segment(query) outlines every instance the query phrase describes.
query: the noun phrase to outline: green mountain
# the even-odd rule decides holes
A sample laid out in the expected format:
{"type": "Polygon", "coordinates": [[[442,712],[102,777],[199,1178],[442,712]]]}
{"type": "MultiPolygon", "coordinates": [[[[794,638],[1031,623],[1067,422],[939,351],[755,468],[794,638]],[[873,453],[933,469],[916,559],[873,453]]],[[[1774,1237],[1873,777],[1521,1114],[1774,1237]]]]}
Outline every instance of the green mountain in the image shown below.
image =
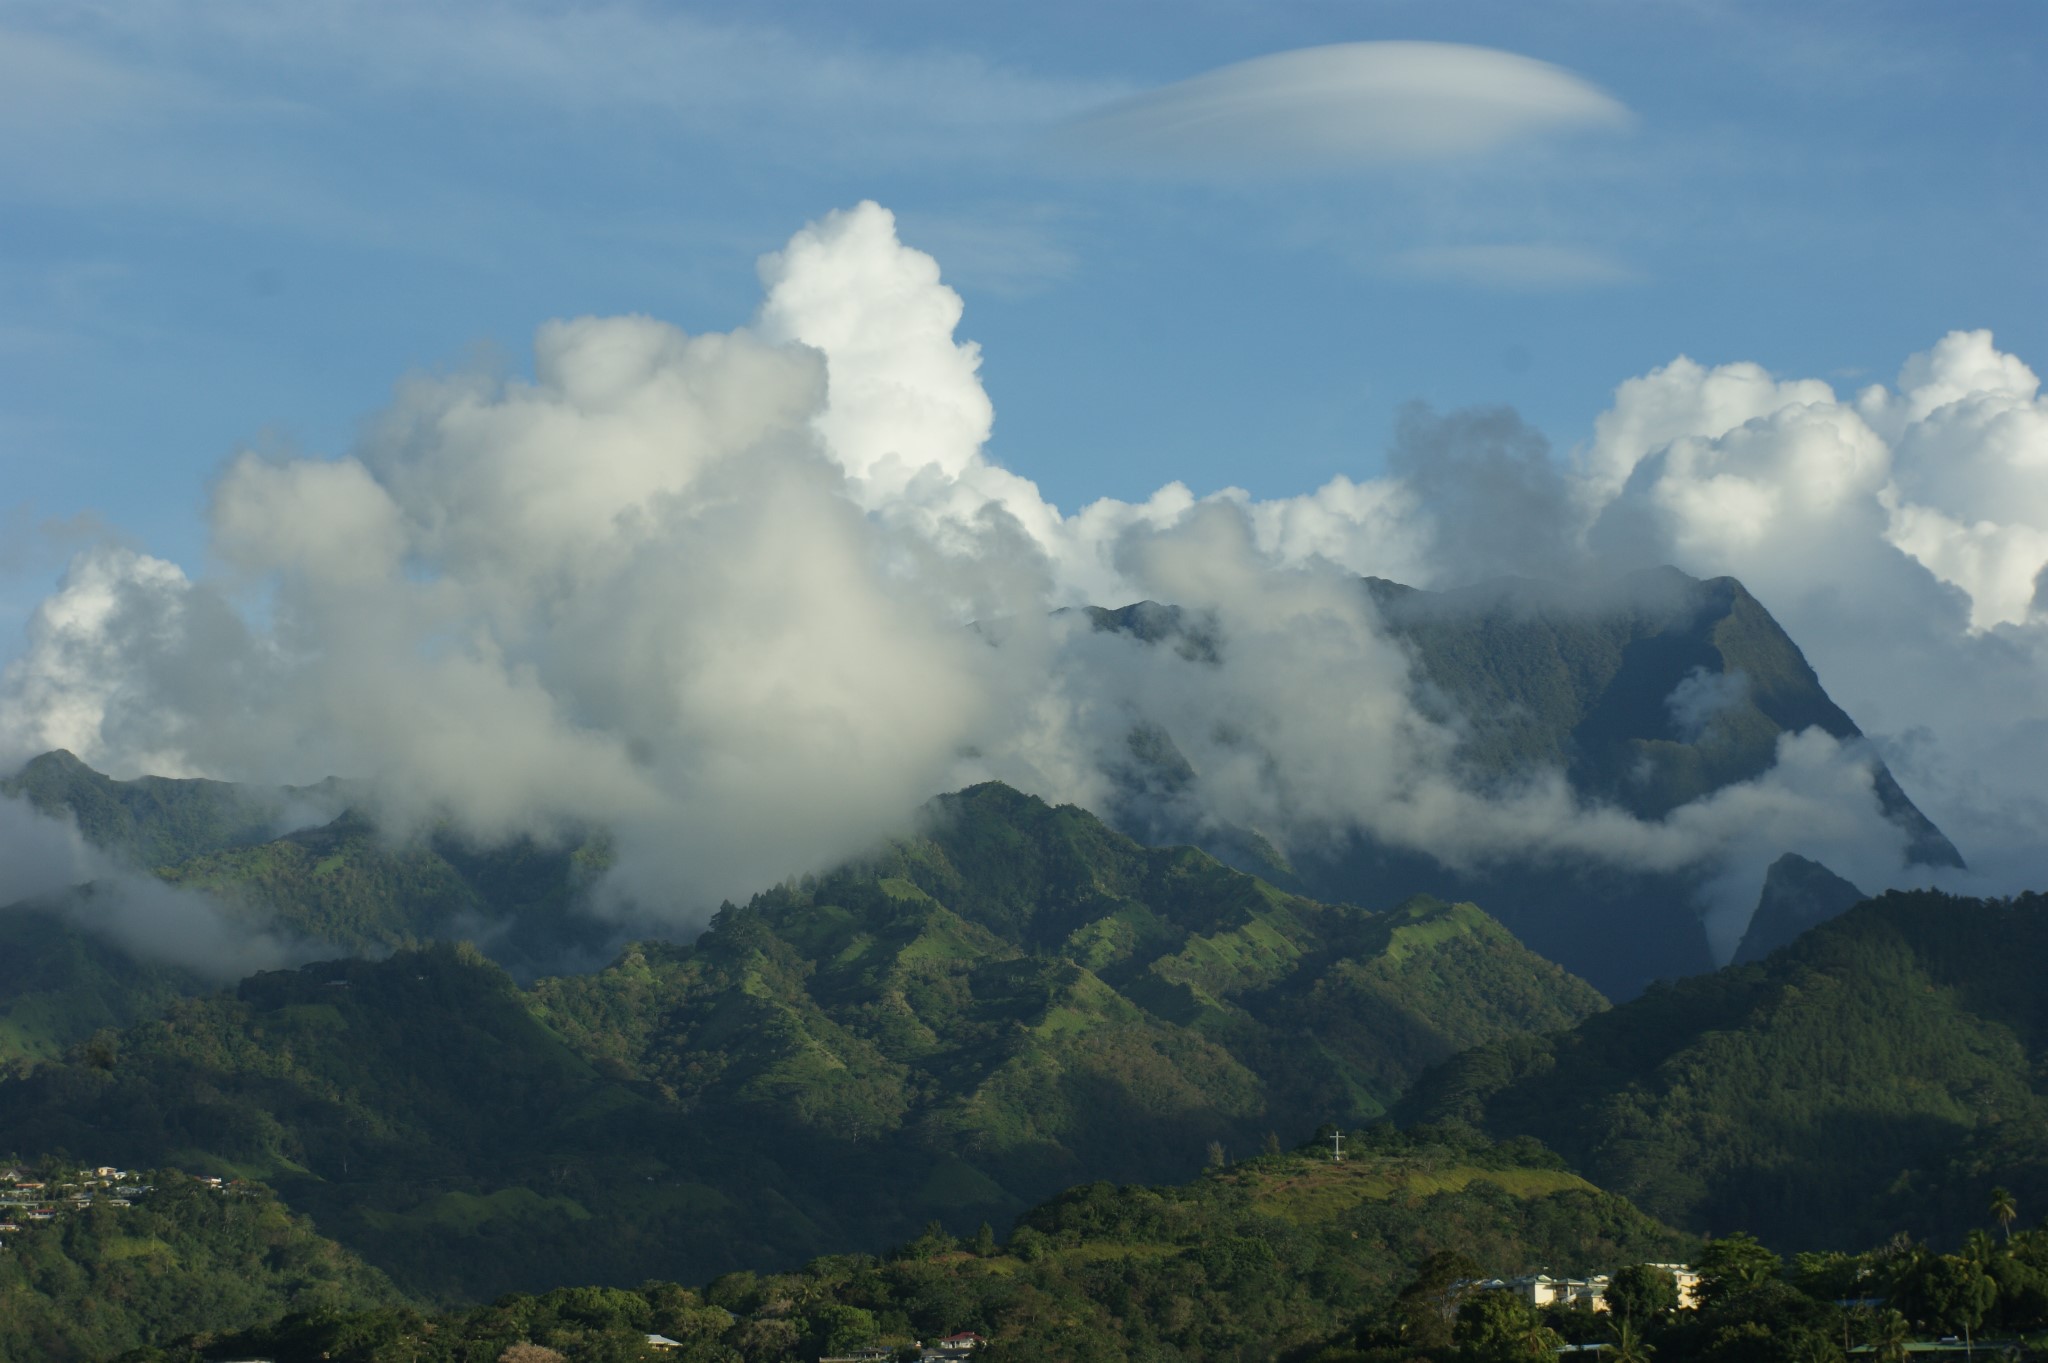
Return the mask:
{"type": "Polygon", "coordinates": [[[1746,1229],[1785,1246],[1853,1248],[1899,1232],[1950,1238],[1979,1223],[1990,1186],[2004,1184],[2030,1207],[2048,1203],[2048,996],[2039,985],[2048,969],[2048,898],[1976,901],[1929,892],[1893,892],[1821,925],[1764,960],[1664,986],[1560,1033],[1498,1040],[1463,1054],[1422,1079],[1399,1109],[1404,1120],[1462,1120],[1499,1134],[1530,1134],[1565,1155],[1575,1168],[1674,1224],[1702,1233],[1746,1229]]]}
{"type": "Polygon", "coordinates": [[[932,803],[927,834],[862,867],[760,896],[744,915],[725,916],[695,948],[645,948],[626,967],[540,986],[551,1022],[580,1045],[692,1100],[764,1105],[817,1129],[909,1131],[1007,1185],[996,1169],[1043,1169],[1044,1188],[1093,1172],[1137,1179],[1172,1152],[1187,1156],[1189,1120],[1239,1142],[1314,1118],[1377,1116],[1424,1067],[1484,1037],[1560,1025],[1604,1006],[1596,992],[1530,953],[1476,907],[1419,900],[1385,915],[1290,896],[1189,848],[1144,849],[1087,814],[989,784],[932,803]]]}
{"type": "Polygon", "coordinates": [[[23,1228],[0,1233],[0,1363],[63,1363],[112,1357],[162,1338],[225,1333],[268,1324],[289,1313],[325,1314],[381,1308],[401,1300],[385,1278],[315,1232],[261,1187],[209,1188],[173,1169],[137,1176],[152,1190],[121,1206],[103,1193],[86,1208],[61,1210],[54,1221],[36,1223],[17,1210],[23,1228]]]}
{"type": "Polygon", "coordinates": [[[638,1358],[647,1332],[678,1342],[680,1358],[778,1363],[975,1331],[988,1341],[976,1358],[1097,1361],[1288,1356],[1347,1333],[1362,1312],[1386,1307],[1430,1253],[1453,1252],[1507,1273],[1545,1266],[1581,1272],[1685,1254],[1688,1240],[1556,1166],[1555,1158],[1525,1143],[1504,1148],[1443,1133],[1394,1134],[1382,1128],[1336,1164],[1321,1146],[1254,1158],[1173,1186],[1080,1185],[1023,1214],[1003,1247],[985,1230],[976,1243],[930,1229],[885,1257],[845,1254],[816,1259],[797,1272],[733,1272],[696,1289],[653,1283],[635,1289],[565,1288],[435,1317],[388,1309],[335,1317],[298,1316],[221,1341],[234,1354],[298,1363],[327,1359],[405,1359],[428,1363],[497,1358],[520,1343],[555,1349],[571,1360],[638,1358]]]}
{"type": "Polygon", "coordinates": [[[304,788],[247,786],[218,781],[147,776],[122,782],[93,770],[68,751],[56,750],[32,759],[17,773],[0,781],[0,794],[24,799],[37,811],[55,817],[71,817],[87,842],[141,868],[157,867],[230,848],[267,841],[295,817],[301,822],[326,821],[345,805],[346,789],[339,781],[304,788]]]}
{"type": "Polygon", "coordinates": [[[477,848],[442,830],[395,842],[360,813],[349,811],[328,822],[256,844],[229,847],[157,868],[156,874],[170,884],[205,892],[251,921],[273,923],[285,933],[336,951],[371,954],[436,940],[471,939],[490,956],[521,975],[606,959],[617,946],[617,929],[580,910],[578,897],[609,857],[601,838],[568,847],[546,847],[524,838],[491,848],[477,848]]]}
{"type": "Polygon", "coordinates": [[[90,884],[44,900],[0,909],[0,1064],[49,1058],[103,1028],[118,1028],[161,1013],[173,1000],[206,991],[211,984],[190,971],[137,957],[72,923],[65,910],[104,891],[90,884]]]}
{"type": "MultiPolygon", "coordinates": [[[[473,940],[504,966],[524,976],[602,963],[616,952],[620,930],[580,910],[579,899],[605,854],[601,842],[568,849],[539,847],[527,839],[482,851],[442,834],[394,844],[359,815],[347,812],[333,821],[264,841],[236,843],[154,869],[167,884],[203,892],[232,919],[274,933],[307,956],[346,952],[374,955],[438,940],[473,940]]],[[[220,977],[172,966],[95,929],[94,899],[123,893],[118,881],[95,882],[0,909],[0,1063],[49,1057],[99,1031],[159,1015],[171,1001],[212,991],[220,977]]],[[[217,783],[164,783],[203,790],[217,783]]],[[[161,840],[144,828],[141,841],[161,840]]]]}
{"type": "Polygon", "coordinates": [[[616,930],[576,909],[578,895],[610,857],[601,836],[565,846],[543,846],[527,838],[481,848],[439,828],[400,841],[385,834],[354,804],[365,792],[335,779],[310,787],[255,787],[207,780],[146,777],[121,782],[96,772],[65,751],[37,757],[0,785],[0,794],[22,798],[41,813],[73,820],[85,839],[118,862],[153,873],[167,883],[203,891],[235,914],[330,952],[375,953],[435,940],[469,938],[506,966],[524,975],[606,960],[618,947],[616,930]]]}
{"type": "MultiPolygon", "coordinates": [[[[1731,577],[1700,581],[1668,567],[1589,587],[1509,580],[1444,592],[1422,591],[1380,579],[1362,579],[1385,628],[1411,651],[1421,683],[1413,699],[1426,711],[1460,725],[1462,778],[1477,788],[1512,785],[1541,770],[1561,770],[1583,797],[1653,820],[1725,786],[1757,777],[1774,765],[1779,736],[1814,726],[1845,742],[1862,738],[1852,719],[1831,700],[1797,646],[1752,595],[1731,577]]],[[[1525,942],[1616,997],[1630,997],[1652,980],[1694,974],[1714,967],[1694,898],[1708,868],[1655,876],[1547,857],[1474,871],[1447,868],[1423,850],[1382,845],[1363,833],[1334,854],[1305,851],[1283,867],[1261,841],[1243,831],[1212,836],[1189,801],[1199,779],[1167,729],[1142,720],[1115,766],[1124,793],[1113,820],[1150,841],[1195,840],[1235,864],[1321,898],[1387,905],[1419,892],[1482,903],[1525,942]]],[[[1177,608],[1147,602],[1090,614],[1096,629],[1125,632],[1200,663],[1228,645],[1205,620],[1177,608]]],[[[1899,827],[1909,863],[1960,867],[1962,858],[1873,755],[1875,789],[1883,813],[1899,827]]]]}
{"type": "MultiPolygon", "coordinates": [[[[1589,587],[1510,581],[1438,593],[1362,578],[1384,626],[1414,653],[1418,704],[1460,724],[1462,776],[1481,789],[1560,769],[1586,799],[1618,805],[1648,820],[1771,767],[1781,735],[1813,726],[1852,743],[1862,736],[1766,609],[1734,579],[1700,581],[1667,568],[1589,587]]],[[[468,937],[522,977],[608,958],[620,944],[573,906],[581,886],[608,856],[601,836],[576,846],[471,848],[442,830],[394,844],[347,806],[362,793],[336,781],[309,788],[250,788],[156,777],[114,782],[64,753],[49,753],[0,786],[49,813],[70,813],[89,841],[177,883],[202,887],[335,951],[376,951],[446,937],[468,937]]],[[[1385,908],[1421,894],[1480,903],[1529,946],[1616,997],[1630,997],[1651,980],[1699,973],[1713,966],[1696,899],[1710,866],[1653,875],[1549,856],[1479,868],[1449,869],[1423,849],[1383,845],[1360,832],[1347,845],[1285,857],[1253,829],[1217,830],[1200,807],[1200,778],[1165,727],[1141,719],[1108,764],[1121,792],[1110,821],[1150,844],[1195,842],[1231,864],[1305,896],[1385,908]]],[[[1229,644],[1208,621],[1172,606],[1144,603],[1087,613],[1096,628],[1129,634],[1202,665],[1229,644]]],[[[1900,829],[1909,861],[1959,866],[1962,859],[1873,756],[1876,798],[1900,829]]]]}
{"type": "Polygon", "coordinates": [[[0,1148],[82,1152],[258,1176],[410,1289],[447,1297],[553,1284],[565,1276],[632,1282],[652,1272],[683,1279],[906,1235],[935,1215],[957,1225],[1007,1217],[1078,1178],[1173,1178],[1198,1167],[1211,1141],[1246,1152],[1272,1131],[1375,1116],[1424,1068],[1475,1042],[1568,1025],[1604,1006],[1592,989],[1532,954],[1474,907],[1421,901],[1384,915],[1284,894],[1190,849],[1144,849],[1087,815],[989,784],[934,803],[926,836],[893,845],[867,864],[727,907],[695,944],[643,943],[597,974],[542,980],[526,991],[472,948],[438,947],[261,975],[0,1084],[0,1148]]]}

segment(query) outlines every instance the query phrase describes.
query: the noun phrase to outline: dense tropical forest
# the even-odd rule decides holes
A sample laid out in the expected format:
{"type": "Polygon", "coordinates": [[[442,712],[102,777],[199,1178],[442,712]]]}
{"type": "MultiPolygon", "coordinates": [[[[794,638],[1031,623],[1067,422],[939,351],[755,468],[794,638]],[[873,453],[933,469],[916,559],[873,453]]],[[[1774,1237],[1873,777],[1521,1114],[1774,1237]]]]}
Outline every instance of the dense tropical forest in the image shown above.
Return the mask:
{"type": "Polygon", "coordinates": [[[2007,1184],[2032,1206],[2048,1204],[2048,956],[2048,897],[1983,902],[1927,892],[1892,893],[1864,903],[1763,960],[1664,985],[1565,1031],[1512,1037],[1476,1047],[1422,1078],[1398,1109],[1401,1120],[1466,1121],[1496,1133],[1531,1134],[1562,1153],[1578,1169],[1676,1224],[1711,1234],[1745,1229],[1782,1248],[1867,1244],[1906,1227],[1923,1234],[1963,1223],[1991,1184],[2007,1184]]]}
{"type": "Polygon", "coordinates": [[[212,1186],[171,1168],[130,1175],[148,1191],[74,1201],[68,1182],[91,1190],[90,1173],[53,1159],[29,1170],[8,1171],[36,1177],[0,1177],[0,1195],[21,1200],[0,1210],[0,1358],[23,1360],[105,1359],[152,1341],[266,1323],[288,1312],[322,1314],[395,1308],[405,1300],[387,1279],[283,1206],[268,1190],[255,1185],[212,1186]]]}

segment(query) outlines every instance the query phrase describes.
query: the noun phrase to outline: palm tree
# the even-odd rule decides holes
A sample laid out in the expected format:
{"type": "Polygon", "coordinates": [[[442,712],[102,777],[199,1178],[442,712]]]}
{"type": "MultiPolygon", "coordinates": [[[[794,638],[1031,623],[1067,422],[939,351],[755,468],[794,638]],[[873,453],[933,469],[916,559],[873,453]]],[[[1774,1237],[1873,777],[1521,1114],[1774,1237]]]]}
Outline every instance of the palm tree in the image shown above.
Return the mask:
{"type": "Polygon", "coordinates": [[[1843,1363],[1844,1356],[1842,1350],[1827,1336],[1819,1334],[1806,1334],[1793,1354],[1799,1363],[1843,1363]]]}
{"type": "Polygon", "coordinates": [[[2000,1225],[2006,1240],[2009,1244],[2011,1233],[2010,1226],[2017,1217],[2018,1211],[2016,1200],[2010,1190],[2000,1186],[1992,1189],[1989,1210],[1991,1215],[2000,1225]]]}
{"type": "Polygon", "coordinates": [[[1905,1316],[1895,1308],[1883,1313],[1877,1321],[1873,1340],[1876,1356],[1880,1363],[1905,1363],[1907,1356],[1906,1344],[1910,1336],[1910,1326],[1905,1316]]]}
{"type": "Polygon", "coordinates": [[[1527,1322],[1511,1332],[1508,1342],[1515,1355],[1534,1360],[1549,1360],[1565,1342],[1557,1332],[1541,1322],[1541,1318],[1531,1311],[1527,1322]]]}
{"type": "Polygon", "coordinates": [[[1606,1354],[1611,1363],[1649,1363],[1650,1355],[1654,1354],[1655,1348],[1644,1340],[1641,1330],[1630,1319],[1622,1318],[1615,1322],[1613,1330],[1613,1348],[1606,1354]]]}

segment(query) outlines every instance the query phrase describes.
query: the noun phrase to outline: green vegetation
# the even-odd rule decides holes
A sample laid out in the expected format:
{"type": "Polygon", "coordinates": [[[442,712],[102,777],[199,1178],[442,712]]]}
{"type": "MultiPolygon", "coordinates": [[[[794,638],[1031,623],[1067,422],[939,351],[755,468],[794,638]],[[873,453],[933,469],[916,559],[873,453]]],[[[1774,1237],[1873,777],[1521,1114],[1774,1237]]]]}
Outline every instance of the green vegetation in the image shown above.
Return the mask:
{"type": "Polygon", "coordinates": [[[1405,1120],[1466,1120],[1498,1134],[1531,1134],[1563,1153],[1576,1169],[1677,1225],[1703,1233],[1748,1229],[1774,1245],[1843,1248],[1875,1242],[1899,1229],[1945,1237],[1976,1221],[1993,1182],[2011,1186],[2021,1202],[2048,1202],[2048,998],[2039,985],[2048,969],[2048,898],[1981,901],[1920,892],[1892,893],[1854,908],[1762,961],[1665,986],[1560,1033],[1504,1039],[1478,1047],[1426,1076],[1400,1108],[1405,1120]]]}
{"type": "Polygon", "coordinates": [[[67,751],[57,750],[32,759],[21,771],[0,781],[0,795],[19,797],[47,816],[72,818],[85,840],[141,868],[165,865],[228,848],[261,842],[273,836],[288,810],[339,812],[345,792],[336,781],[302,789],[241,786],[223,782],[148,776],[121,782],[93,770],[67,751]]]}
{"type": "MultiPolygon", "coordinates": [[[[1861,1342],[1891,1354],[1917,1333],[2035,1330],[2048,1322],[2048,1233],[2018,1228],[2022,1209],[2048,1203],[2048,902],[1896,893],[1854,908],[1759,962],[1657,989],[1615,1010],[1471,905],[1420,899],[1380,914],[1288,894],[1191,850],[1141,848],[1090,817],[990,784],[934,803],[925,830],[857,865],[727,906],[695,944],[639,943],[597,973],[520,983],[472,947],[443,944],[265,974],[126,1024],[115,1010],[150,986],[48,917],[9,967],[15,1017],[27,1017],[44,968],[78,982],[64,1028],[105,1025],[58,1055],[48,1026],[0,1083],[0,1149],[260,1180],[333,1240],[321,1241],[264,1192],[237,1198],[164,1176],[165,1198],[91,1209],[0,1239],[0,1358],[206,1358],[494,1360],[523,1342],[578,1360],[645,1358],[644,1334],[668,1334],[698,1363],[766,1363],[974,1328],[994,1341],[980,1362],[1287,1357],[1299,1363],[1503,1363],[1608,1329],[1581,1312],[1537,1313],[1462,1284],[1475,1275],[1614,1270],[1620,1363],[1808,1363],[1861,1342]],[[1669,1281],[1641,1265],[1691,1257],[1704,1274],[1702,1310],[1673,1313],[1669,1281]],[[1341,1163],[1319,1142],[1285,1155],[1275,1134],[1327,1118],[1352,1128],[1341,1163]],[[1408,1130],[1368,1122],[1396,1100],[1408,1130]]],[[[573,878],[574,857],[529,849],[537,864],[384,846],[345,820],[306,836],[208,853],[181,872],[246,885],[352,884],[365,905],[573,878]]]]}
{"type": "Polygon", "coordinates": [[[1941,1254],[1902,1238],[1862,1254],[1805,1253],[1790,1267],[1745,1234],[1710,1241],[1693,1263],[1703,1277],[1697,1309],[1679,1309],[1669,1274],[1648,1263],[1618,1269],[1605,1297],[1611,1313],[1536,1306],[1507,1292],[1478,1290],[1469,1260],[1433,1257],[1390,1307],[1368,1312],[1351,1334],[1304,1356],[1316,1363],[1497,1363],[1545,1356],[1562,1341],[1599,1344],[1616,1363],[1842,1363],[1850,1353],[1902,1359],[1913,1342],[1953,1336],[1958,1355],[1972,1344],[2001,1356],[2048,1327],[2048,1232],[2033,1230],[2000,1247],[1979,1231],[1961,1253],[1941,1254]]]}
{"type": "MultiPolygon", "coordinates": [[[[1697,1244],[1567,1174],[1533,1141],[1490,1145],[1467,1131],[1379,1126],[1349,1134],[1344,1161],[1331,1159],[1327,1140],[1221,1167],[1177,1187],[1078,1185],[1023,1215],[1001,1245],[986,1224],[967,1242],[934,1223],[887,1255],[826,1255],[790,1272],[733,1271],[696,1288],[655,1281],[636,1287],[562,1287],[439,1312],[396,1301],[381,1281],[306,1234],[254,1188],[246,1199],[160,1174],[174,1196],[130,1210],[78,1214],[70,1240],[44,1230],[42,1246],[84,1245],[94,1271],[46,1273],[6,1297],[0,1360],[120,1358],[126,1363],[195,1363],[255,1356],[287,1363],[425,1363],[555,1357],[574,1363],[675,1359],[696,1363],[789,1363],[864,1349],[888,1350],[970,1329],[986,1339],[978,1363],[1285,1358],[1306,1363],[1498,1363],[1545,1359],[1560,1342],[1595,1342],[1636,1363],[1843,1363],[1846,1350],[1902,1357],[1911,1341],[1961,1334],[1994,1351],[2048,1328],[2048,1231],[2021,1230],[2000,1242],[1979,1228],[1950,1254],[1898,1237],[1866,1253],[1801,1253],[1789,1264],[1745,1234],[1697,1244]],[[1565,1278],[1612,1270],[1607,1315],[1561,1306],[1541,1308],[1477,1280],[1541,1271],[1565,1278]],[[1698,1309],[1680,1309],[1672,1277],[1657,1265],[1684,1258],[1701,1274],[1698,1309]],[[249,1279],[238,1289],[212,1270],[231,1263],[249,1279]]],[[[1991,1197],[1981,1219],[2004,1226],[2018,1206],[2009,1194],[1991,1197]]]]}
{"type": "Polygon", "coordinates": [[[262,1188],[211,1189],[172,1169],[140,1176],[154,1190],[121,1207],[101,1197],[91,1206],[0,1234],[0,1359],[10,1363],[59,1363],[110,1357],[160,1338],[231,1331],[266,1324],[289,1312],[318,1313],[378,1308],[400,1300],[385,1278],[313,1230],[262,1188]]]}
{"type": "Polygon", "coordinates": [[[910,1130],[1007,1185],[1005,1170],[1044,1169],[1037,1196],[1084,1169],[1119,1178],[1157,1177],[1215,1138],[1245,1149],[1267,1129],[1325,1116],[1349,1121],[1378,1115],[1421,1069],[1482,1037],[1559,1025],[1601,1007],[1597,993],[1529,953],[1476,908],[1419,901],[1387,916],[1287,896],[1189,849],[1143,849],[1086,815],[988,785],[934,802],[928,837],[900,845],[871,865],[760,896],[746,910],[728,910],[694,948],[643,946],[603,973],[544,982],[536,991],[549,1022],[578,1045],[692,1104],[767,1105],[813,1129],[863,1136],[910,1130]]]}
{"type": "Polygon", "coordinates": [[[532,1017],[512,981],[471,949],[443,946],[393,957],[256,975],[229,994],[180,1002],[152,1021],[0,1086],[0,1147],[264,1179],[326,1231],[401,1277],[410,1291],[451,1297],[554,1282],[568,1269],[583,1277],[666,1271],[681,1277],[764,1254],[766,1245],[701,1224],[706,1213],[729,1205],[697,1180],[748,1189],[729,1208],[758,1219],[787,1254],[789,1211],[777,1218],[761,1185],[780,1182],[755,1159],[698,1163],[710,1143],[629,1086],[605,1078],[532,1017]],[[731,1246],[711,1261],[646,1245],[650,1229],[673,1219],[692,1224],[678,1239],[731,1246]],[[610,1222],[587,1228],[567,1204],[592,1207],[610,1222]]]}
{"type": "MultiPolygon", "coordinates": [[[[56,896],[47,904],[15,905],[0,913],[0,1065],[51,1058],[102,1029],[121,1027],[158,1014],[175,999],[203,991],[207,983],[190,971],[138,959],[66,921],[56,896]]],[[[68,892],[72,897],[89,898],[96,888],[87,885],[68,892]]]]}
{"type": "MultiPolygon", "coordinates": [[[[1243,1154],[1277,1130],[1378,1116],[1422,1069],[1477,1041],[1567,1025],[1603,1006],[1592,989],[1529,953],[1475,907],[1421,900],[1383,915],[1287,895],[1189,849],[1144,849],[1086,815],[989,784],[934,803],[926,832],[861,865],[726,907],[696,944],[641,943],[595,974],[542,980],[525,990],[473,949],[441,946],[254,976],[231,994],[187,1001],[0,1086],[0,1145],[257,1176],[411,1291],[445,1301],[584,1280],[684,1279],[902,1239],[934,1216],[959,1229],[1010,1217],[1081,1176],[1148,1181],[1193,1173],[1210,1143],[1243,1154]]],[[[413,893],[370,872],[402,858],[362,832],[327,829],[187,863],[192,867],[285,868],[283,883],[346,882],[360,862],[369,903],[413,893]]]]}
{"type": "MultiPolygon", "coordinates": [[[[655,1283],[638,1289],[568,1288],[438,1316],[390,1309],[350,1314],[304,1313],[213,1343],[210,1357],[262,1355],[286,1363],[494,1359],[521,1342],[554,1349],[572,1361],[673,1357],[705,1363],[778,1363],[974,1330],[991,1341],[976,1361],[1269,1358],[1316,1347],[1386,1300],[1431,1252],[1450,1252],[1518,1266],[1548,1263],[1581,1267],[1682,1252],[1687,1242],[1615,1198],[1581,1185],[1511,1192],[1515,1174],[1558,1172],[1517,1162],[1549,1160],[1532,1146],[1493,1147],[1448,1133],[1396,1133],[1380,1127],[1339,1166],[1317,1147],[1244,1161],[1178,1186],[1134,1187],[1096,1183],[1074,1188],[1022,1216],[1003,1248],[985,1231],[968,1245],[933,1224],[886,1258],[836,1254],[789,1273],[735,1272],[695,1290],[655,1283]],[[1275,1193],[1311,1184],[1323,1189],[1312,1214],[1275,1193]],[[643,1349],[646,1333],[659,1333],[683,1345],[669,1354],[643,1349]],[[1473,1172],[1456,1191],[1436,1186],[1454,1169],[1473,1172]]],[[[151,1357],[183,1363],[193,1354],[174,1345],[151,1357]]]]}
{"type": "MultiPolygon", "coordinates": [[[[524,975],[605,959],[616,944],[610,927],[576,909],[579,894],[610,854],[601,836],[546,847],[527,838],[481,849],[440,828],[400,841],[383,834],[352,803],[366,792],[335,779],[305,788],[244,786],[214,781],[147,777],[121,782],[92,770],[66,751],[43,754],[0,783],[0,795],[20,797],[41,813],[73,821],[84,838],[116,862],[209,895],[249,922],[344,953],[375,953],[470,935],[487,938],[493,958],[524,975]]],[[[55,1024],[44,1035],[28,1031],[16,1051],[39,1053],[82,1035],[55,1024]]],[[[170,995],[160,988],[140,991],[145,1002],[131,1013],[142,1017],[170,995]]],[[[148,974],[148,966],[128,961],[116,973],[148,974]]],[[[196,981],[180,979],[169,993],[194,993],[196,981]]],[[[119,951],[102,947],[95,953],[103,960],[119,951]]],[[[14,996],[0,991],[0,1009],[14,996]]]]}
{"type": "Polygon", "coordinates": [[[156,870],[169,883],[206,892],[252,921],[274,923],[288,934],[329,945],[341,952],[371,953],[475,934],[487,936],[494,959],[528,975],[567,959],[588,958],[603,948],[612,929],[577,908],[578,895],[606,854],[601,840],[552,849],[523,838],[489,850],[474,849],[444,831],[394,843],[361,815],[350,811],[327,823],[260,843],[211,852],[156,870]]]}

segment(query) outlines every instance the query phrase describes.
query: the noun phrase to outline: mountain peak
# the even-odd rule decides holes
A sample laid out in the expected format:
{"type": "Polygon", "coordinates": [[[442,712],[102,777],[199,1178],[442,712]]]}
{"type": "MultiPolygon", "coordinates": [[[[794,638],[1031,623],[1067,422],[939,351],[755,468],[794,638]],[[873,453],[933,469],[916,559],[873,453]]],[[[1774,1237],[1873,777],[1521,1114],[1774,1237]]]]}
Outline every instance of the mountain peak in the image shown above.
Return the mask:
{"type": "Polygon", "coordinates": [[[1733,960],[1735,965],[1760,960],[1822,922],[1835,918],[1866,898],[1860,889],[1822,864],[1788,852],[1769,866],[1758,905],[1733,960]]]}

